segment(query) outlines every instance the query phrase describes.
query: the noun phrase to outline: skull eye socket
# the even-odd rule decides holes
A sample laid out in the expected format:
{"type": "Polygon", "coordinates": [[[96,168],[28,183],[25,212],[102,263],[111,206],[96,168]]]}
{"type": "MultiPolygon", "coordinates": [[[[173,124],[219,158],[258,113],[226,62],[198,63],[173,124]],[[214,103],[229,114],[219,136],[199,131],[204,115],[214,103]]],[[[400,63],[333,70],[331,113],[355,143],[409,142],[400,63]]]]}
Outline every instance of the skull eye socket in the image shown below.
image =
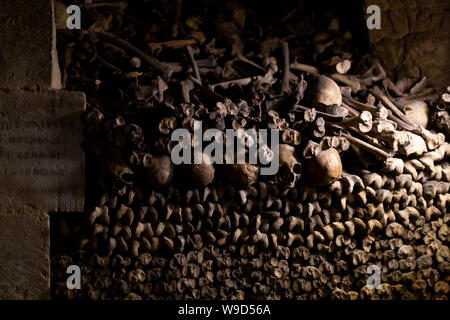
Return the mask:
{"type": "Polygon", "coordinates": [[[293,172],[296,174],[300,174],[301,172],[301,165],[299,164],[295,164],[293,167],[293,172]]]}
{"type": "Polygon", "coordinates": [[[288,167],[284,166],[282,166],[279,171],[280,177],[285,180],[289,180],[289,179],[292,175],[292,174],[289,169],[288,167]]]}
{"type": "Polygon", "coordinates": [[[126,173],[128,174],[123,174],[121,177],[122,182],[126,183],[127,184],[131,184],[133,182],[134,178],[134,174],[126,173]]]}

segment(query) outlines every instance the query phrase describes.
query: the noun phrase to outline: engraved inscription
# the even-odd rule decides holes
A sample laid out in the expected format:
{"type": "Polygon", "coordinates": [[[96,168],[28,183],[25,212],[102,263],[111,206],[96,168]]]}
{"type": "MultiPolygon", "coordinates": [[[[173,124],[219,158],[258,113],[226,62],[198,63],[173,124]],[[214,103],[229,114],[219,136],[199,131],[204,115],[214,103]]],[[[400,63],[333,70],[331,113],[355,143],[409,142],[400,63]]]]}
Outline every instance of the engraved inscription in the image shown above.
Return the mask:
{"type": "Polygon", "coordinates": [[[85,99],[83,94],[64,92],[48,95],[44,100],[41,94],[23,91],[17,94],[13,99],[9,96],[0,92],[0,207],[13,207],[17,204],[27,204],[50,211],[83,211],[84,183],[84,155],[81,149],[82,131],[80,116],[85,106],[85,99]]]}

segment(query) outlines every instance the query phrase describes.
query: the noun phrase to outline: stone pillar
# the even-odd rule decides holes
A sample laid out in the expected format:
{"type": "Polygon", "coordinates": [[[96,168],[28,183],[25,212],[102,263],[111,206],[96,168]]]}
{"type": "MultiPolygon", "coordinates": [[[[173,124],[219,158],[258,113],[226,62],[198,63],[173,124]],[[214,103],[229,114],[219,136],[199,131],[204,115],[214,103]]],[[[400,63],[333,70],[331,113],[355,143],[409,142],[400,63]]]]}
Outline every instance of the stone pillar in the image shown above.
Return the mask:
{"type": "Polygon", "coordinates": [[[31,1],[27,0],[0,0],[0,184],[0,299],[50,299],[50,233],[49,212],[83,212],[84,198],[84,155],[81,149],[82,131],[80,116],[85,107],[85,94],[58,90],[61,86],[61,81],[56,52],[56,35],[52,0],[31,1]]]}
{"type": "Polygon", "coordinates": [[[61,79],[56,50],[56,31],[54,19],[54,7],[53,0],[41,0],[37,1],[23,0],[0,0],[0,88],[7,89],[61,89],[61,79]]]}

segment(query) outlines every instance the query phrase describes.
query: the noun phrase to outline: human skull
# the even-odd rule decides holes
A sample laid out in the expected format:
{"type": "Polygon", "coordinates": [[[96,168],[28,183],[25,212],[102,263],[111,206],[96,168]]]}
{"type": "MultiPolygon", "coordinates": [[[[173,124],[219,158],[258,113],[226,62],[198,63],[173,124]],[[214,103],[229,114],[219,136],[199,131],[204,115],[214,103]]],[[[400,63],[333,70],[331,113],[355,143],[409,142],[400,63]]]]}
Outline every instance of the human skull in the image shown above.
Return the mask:
{"type": "Polygon", "coordinates": [[[295,153],[295,148],[287,144],[279,144],[279,162],[280,164],[279,177],[282,183],[290,187],[294,187],[296,182],[300,179],[301,175],[301,164],[297,157],[295,153]]]}
{"type": "Polygon", "coordinates": [[[108,179],[113,178],[120,181],[125,184],[131,184],[134,178],[134,174],[130,167],[126,163],[123,159],[120,149],[114,148],[109,151],[101,160],[101,175],[103,179],[108,179]]]}

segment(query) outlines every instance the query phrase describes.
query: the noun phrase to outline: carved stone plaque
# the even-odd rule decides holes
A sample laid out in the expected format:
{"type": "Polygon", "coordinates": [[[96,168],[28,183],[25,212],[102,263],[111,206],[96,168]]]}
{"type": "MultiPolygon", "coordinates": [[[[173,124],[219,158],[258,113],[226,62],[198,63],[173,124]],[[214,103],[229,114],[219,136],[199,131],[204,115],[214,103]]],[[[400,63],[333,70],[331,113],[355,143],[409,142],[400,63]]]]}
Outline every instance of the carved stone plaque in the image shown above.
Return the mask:
{"type": "Polygon", "coordinates": [[[82,132],[80,117],[85,105],[85,94],[60,91],[40,92],[16,91],[7,93],[0,92],[0,210],[11,208],[24,204],[48,212],[83,212],[84,188],[84,154],[81,148],[82,132]]]}

